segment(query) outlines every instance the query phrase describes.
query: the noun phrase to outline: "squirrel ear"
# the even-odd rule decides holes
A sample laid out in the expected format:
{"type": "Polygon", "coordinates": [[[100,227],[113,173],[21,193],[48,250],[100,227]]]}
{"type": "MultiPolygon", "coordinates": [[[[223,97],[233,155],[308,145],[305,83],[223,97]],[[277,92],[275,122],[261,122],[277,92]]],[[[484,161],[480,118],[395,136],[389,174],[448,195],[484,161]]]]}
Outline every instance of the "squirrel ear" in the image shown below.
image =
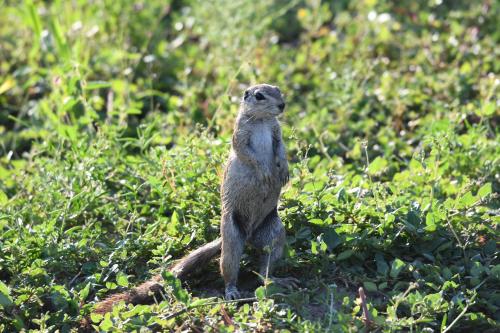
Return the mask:
{"type": "Polygon", "coordinates": [[[247,89],[244,94],[244,100],[245,100],[249,97],[250,93],[247,89]]]}

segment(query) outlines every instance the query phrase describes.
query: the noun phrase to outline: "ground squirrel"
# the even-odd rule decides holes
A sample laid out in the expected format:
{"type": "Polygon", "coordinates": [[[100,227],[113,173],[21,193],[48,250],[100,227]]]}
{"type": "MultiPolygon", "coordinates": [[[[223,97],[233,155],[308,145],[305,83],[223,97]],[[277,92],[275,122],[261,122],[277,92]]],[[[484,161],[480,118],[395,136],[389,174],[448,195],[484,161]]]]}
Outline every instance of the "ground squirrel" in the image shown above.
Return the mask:
{"type": "MultiPolygon", "coordinates": [[[[284,99],[278,87],[266,84],[261,84],[250,87],[246,90],[242,99],[232,138],[232,149],[225,170],[221,187],[222,214],[221,225],[221,237],[197,249],[179,261],[171,270],[174,275],[182,280],[190,273],[201,267],[222,251],[220,266],[225,283],[225,298],[230,299],[239,298],[239,292],[236,286],[241,256],[246,242],[262,251],[260,266],[260,274],[264,277],[268,276],[276,260],[281,257],[285,240],[285,231],[277,212],[277,206],[281,189],[289,179],[288,165],[280,127],[277,117],[284,111],[285,105],[284,99]]],[[[155,277],[128,292],[113,295],[96,305],[94,313],[104,313],[110,311],[115,303],[123,300],[128,303],[140,304],[152,301],[154,296],[162,289],[161,276],[155,277]]],[[[274,279],[277,283],[294,284],[296,279],[274,279]]]]}
{"type": "Polygon", "coordinates": [[[277,212],[277,206],[282,186],[286,184],[289,178],[288,165],[280,127],[277,117],[284,111],[285,103],[279,88],[262,83],[246,90],[242,100],[239,113],[235,123],[232,141],[232,148],[225,171],[221,189],[222,210],[221,231],[222,240],[221,271],[225,281],[225,295],[228,300],[240,297],[236,285],[240,259],[245,243],[249,243],[256,248],[263,250],[259,273],[265,277],[269,274],[276,260],[281,257],[285,240],[285,231],[277,212]]]}

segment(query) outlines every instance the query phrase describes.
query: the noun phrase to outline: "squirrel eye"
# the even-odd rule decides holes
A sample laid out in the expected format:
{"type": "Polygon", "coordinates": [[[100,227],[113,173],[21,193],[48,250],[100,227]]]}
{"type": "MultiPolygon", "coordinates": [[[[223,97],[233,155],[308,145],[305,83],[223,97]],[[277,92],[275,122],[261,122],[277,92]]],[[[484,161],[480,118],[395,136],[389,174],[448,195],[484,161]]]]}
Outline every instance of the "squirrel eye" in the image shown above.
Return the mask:
{"type": "Polygon", "coordinates": [[[255,94],[256,99],[259,100],[264,100],[265,98],[265,97],[262,93],[258,92],[255,94]]]}
{"type": "Polygon", "coordinates": [[[246,100],[249,96],[249,91],[245,91],[244,96],[244,100],[246,100]]]}

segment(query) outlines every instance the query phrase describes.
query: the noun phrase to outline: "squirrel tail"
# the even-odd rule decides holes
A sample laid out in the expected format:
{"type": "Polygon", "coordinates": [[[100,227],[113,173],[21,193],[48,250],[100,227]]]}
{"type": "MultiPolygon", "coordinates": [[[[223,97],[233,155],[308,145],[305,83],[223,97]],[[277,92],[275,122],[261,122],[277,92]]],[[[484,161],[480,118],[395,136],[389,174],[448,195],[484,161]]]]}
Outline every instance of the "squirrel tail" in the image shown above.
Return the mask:
{"type": "MultiPolygon", "coordinates": [[[[114,305],[121,301],[134,304],[147,304],[154,301],[154,297],[159,295],[163,288],[161,275],[156,275],[153,278],[130,290],[122,293],[112,295],[97,304],[94,309],[93,313],[104,314],[111,311],[114,305]]],[[[204,266],[214,257],[220,253],[222,241],[220,237],[212,242],[208,243],[192,252],[183,258],[170,270],[174,276],[182,280],[191,273],[204,266]]]]}
{"type": "Polygon", "coordinates": [[[100,314],[104,314],[111,311],[115,304],[121,301],[125,301],[125,303],[140,304],[145,304],[153,302],[155,296],[159,295],[163,287],[162,284],[162,279],[161,275],[157,275],[149,280],[130,290],[125,292],[112,295],[97,304],[94,309],[92,313],[100,314]]]}
{"type": "Polygon", "coordinates": [[[221,238],[217,238],[217,239],[213,241],[206,244],[192,252],[183,258],[172,268],[170,270],[174,276],[182,280],[186,278],[186,276],[194,272],[198,269],[205,266],[214,257],[219,254],[221,250],[222,240],[221,238]]]}

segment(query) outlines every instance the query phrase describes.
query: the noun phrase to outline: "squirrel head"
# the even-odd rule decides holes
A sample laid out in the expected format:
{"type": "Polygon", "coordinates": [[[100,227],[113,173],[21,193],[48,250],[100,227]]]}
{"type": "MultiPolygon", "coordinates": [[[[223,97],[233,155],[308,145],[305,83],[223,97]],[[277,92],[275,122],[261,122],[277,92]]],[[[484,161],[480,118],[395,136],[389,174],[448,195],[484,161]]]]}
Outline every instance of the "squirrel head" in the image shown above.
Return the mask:
{"type": "Polygon", "coordinates": [[[257,119],[268,118],[275,117],[283,113],[285,106],[285,102],[284,97],[278,87],[267,84],[259,84],[249,87],[245,92],[241,101],[241,111],[257,119]]]}

